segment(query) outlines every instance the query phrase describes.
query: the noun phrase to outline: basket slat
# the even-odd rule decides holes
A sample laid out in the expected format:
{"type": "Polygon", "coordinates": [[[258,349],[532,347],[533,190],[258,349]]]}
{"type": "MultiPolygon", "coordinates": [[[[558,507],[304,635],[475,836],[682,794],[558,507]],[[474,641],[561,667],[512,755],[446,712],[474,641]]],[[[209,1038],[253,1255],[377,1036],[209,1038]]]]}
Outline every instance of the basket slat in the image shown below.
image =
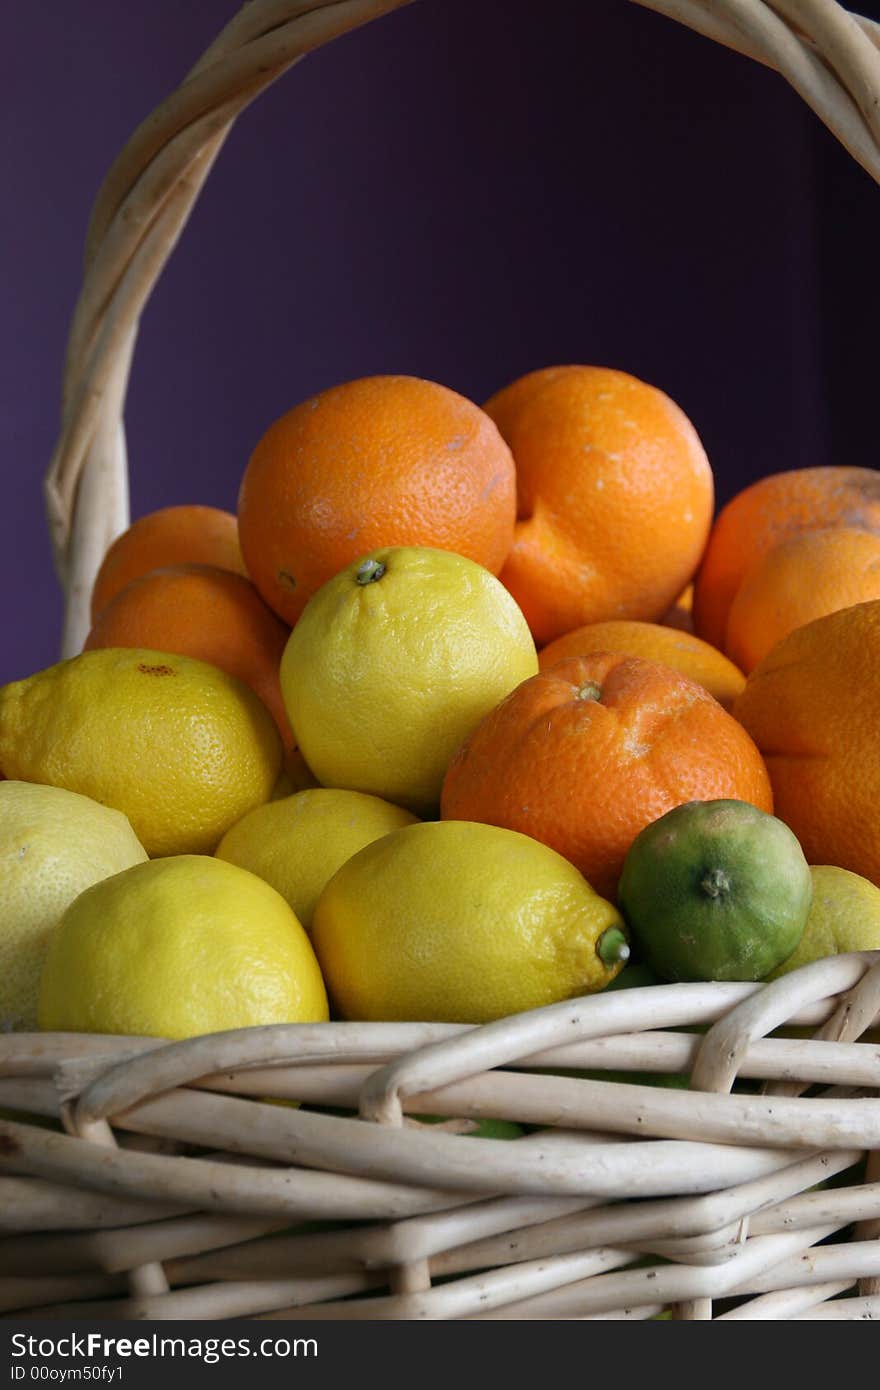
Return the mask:
{"type": "Polygon", "coordinates": [[[731,1302],[785,1295],[754,1307],[753,1316],[801,1316],[823,1299],[797,1293],[805,1285],[835,1286],[830,1298],[880,1276],[880,1243],[868,1223],[851,1240],[814,1250],[815,1243],[880,1217],[880,1182],[858,1170],[865,1151],[880,1152],[880,1050],[875,1043],[839,1042],[880,1021],[877,952],[820,961],[770,985],[659,986],[588,997],[485,1026],[324,1024],[251,1029],[179,1042],[44,1035],[0,1040],[0,1102],[66,1118],[86,1136],[111,1126],[118,1148],[12,1121],[0,1121],[0,1170],[93,1202],[103,1191],[123,1223],[135,1198],[153,1197],[136,1224],[88,1236],[69,1235],[71,1204],[57,1234],[0,1240],[0,1271],[20,1259],[45,1297],[26,1306],[48,1316],[242,1316],[325,1318],[614,1317],[664,1304],[683,1320],[704,1320],[731,1302]],[[639,1066],[656,1044],[655,1067],[703,1062],[716,1090],[687,1091],[536,1071],[605,1061],[639,1066]],[[461,1116],[516,1116],[538,1124],[537,1132],[506,1142],[470,1138],[461,1116]],[[741,1094],[733,1082],[751,1065],[799,1088],[819,1081],[825,1091],[811,1096],[741,1094]],[[399,1107],[455,1116],[457,1132],[395,1120],[399,1107]],[[276,1094],[351,1109],[352,1118],[266,1104],[276,1094]],[[819,1040],[763,1036],[806,1015],[821,1023],[819,1040]],[[306,1232],[288,1229],[298,1221],[329,1219],[369,1224],[306,1232]],[[665,1032],[668,1020],[713,1021],[705,1034],[665,1032]],[[144,1152],[128,1143],[139,1135],[169,1142],[170,1151],[144,1152]],[[130,1291],[102,1285],[87,1282],[125,1273],[130,1291]],[[381,1119],[369,1117],[378,1095],[381,1119]]]}

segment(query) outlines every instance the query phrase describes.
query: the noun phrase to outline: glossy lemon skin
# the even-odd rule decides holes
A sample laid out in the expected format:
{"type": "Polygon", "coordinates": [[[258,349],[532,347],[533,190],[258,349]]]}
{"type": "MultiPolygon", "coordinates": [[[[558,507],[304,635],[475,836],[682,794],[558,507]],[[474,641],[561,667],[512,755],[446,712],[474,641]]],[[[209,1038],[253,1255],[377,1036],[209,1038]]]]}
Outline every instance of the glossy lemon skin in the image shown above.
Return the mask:
{"type": "Polygon", "coordinates": [[[252,873],[209,856],[183,855],[150,861],[107,879],[80,895],[65,912],[50,941],[40,990],[39,1025],[47,1030],[152,1036],[177,1039],[240,1027],[293,1022],[322,1022],[329,1016],[321,972],[306,933],[283,897],[252,873]]]}
{"type": "Polygon", "coordinates": [[[602,934],[613,927],[623,933],[623,921],[614,906],[597,895],[577,870],[557,852],[521,833],[459,820],[411,825],[375,841],[346,862],[325,887],[315,910],[311,936],[332,999],[341,1017],[360,1020],[423,1020],[478,1023],[603,989],[622,967],[622,960],[607,966],[597,950],[602,934]]]}
{"type": "Polygon", "coordinates": [[[124,813],[150,857],[183,853],[211,853],[225,831],[248,811],[269,799],[281,768],[282,744],[270,714],[247,686],[208,663],[152,650],[111,648],[86,652],[0,689],[0,765],[7,777],[53,785],[81,793],[124,813]]]}
{"type": "Polygon", "coordinates": [[[35,1029],[40,976],[51,933],[66,908],[82,892],[95,883],[147,859],[147,855],[124,815],[81,795],[63,789],[13,780],[0,782],[0,1026],[5,1031],[35,1029]]]}
{"type": "Polygon", "coordinates": [[[253,810],[226,833],[216,851],[216,856],[256,873],[284,896],[307,931],[310,927],[317,899],[329,879],[352,855],[379,837],[416,821],[411,813],[369,794],[344,790],[319,788],[304,790],[253,810]]]}
{"type": "Polygon", "coordinates": [[[455,751],[482,718],[522,681],[538,672],[537,653],[525,619],[511,595],[487,569],[455,553],[423,547],[398,547],[374,552],[341,571],[312,597],[288,640],[281,664],[281,687],[290,722],[307,764],[321,785],[365,791],[424,815],[439,803],[443,777],[455,751]]]}

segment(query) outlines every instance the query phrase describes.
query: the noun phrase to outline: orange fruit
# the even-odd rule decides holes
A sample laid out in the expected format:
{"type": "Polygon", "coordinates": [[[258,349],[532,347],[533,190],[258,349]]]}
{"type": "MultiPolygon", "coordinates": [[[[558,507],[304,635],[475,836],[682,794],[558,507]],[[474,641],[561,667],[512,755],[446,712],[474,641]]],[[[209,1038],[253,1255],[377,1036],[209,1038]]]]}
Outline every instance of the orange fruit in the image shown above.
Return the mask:
{"type": "Polygon", "coordinates": [[[772,474],[743,489],[724,506],[714,524],[695,583],[693,614],[696,633],[717,647],[724,645],[729,608],[750,567],[778,543],[802,532],[840,525],[880,533],[880,474],[869,468],[822,466],[772,474]]]}
{"type": "Polygon", "coordinates": [[[727,657],[704,641],[686,632],[662,625],[635,621],[611,621],[584,626],[555,640],[539,652],[539,668],[544,670],[566,657],[586,655],[598,651],[614,651],[662,663],[698,682],[727,709],[746,684],[744,675],[727,657]]]}
{"type": "Polygon", "coordinates": [[[777,545],[748,570],[728,612],[725,650],[748,673],[780,639],[799,626],[853,604],[880,598],[880,535],[847,527],[837,527],[800,533],[777,545]]]}
{"type": "Polygon", "coordinates": [[[273,715],[287,749],[293,745],[293,737],[283,704],[279,680],[280,661],[290,631],[263,602],[253,585],[241,575],[203,565],[179,565],[153,571],[132,581],[97,615],[83,648],[142,647],[195,658],[211,663],[250,686],[273,715]]]}
{"type": "Polygon", "coordinates": [[[543,644],[583,624],[612,619],[659,620],[693,576],[708,536],[713,510],[713,481],[709,463],[692,424],[669,396],[623,372],[598,367],[566,366],[529,373],[493,396],[484,406],[512,450],[517,472],[518,517],[512,550],[500,576],[520,605],[538,642],[543,644]]]}
{"type": "Polygon", "coordinates": [[[877,737],[877,712],[880,707],[880,600],[847,607],[796,629],[776,645],[748,676],[745,689],[734,705],[734,713],[764,752],[773,789],[777,815],[788,824],[800,841],[809,863],[845,868],[880,885],[880,744],[877,737]]]}
{"type": "Polygon", "coordinates": [[[312,594],[347,565],[379,547],[424,546],[456,552],[498,574],[513,540],[516,483],[513,459],[493,423],[477,405],[442,385],[408,376],[375,376],[338,385],[298,405],[274,423],[258,442],[245,471],[239,498],[239,532],[248,570],[266,602],[292,626],[312,594]]]}
{"type": "Polygon", "coordinates": [[[210,565],[244,575],[246,571],[239,546],[237,520],[234,514],[214,507],[199,505],[182,505],[163,508],[140,517],[109,546],[95,579],[91,602],[91,620],[131,581],[154,569],[186,563],[210,565]]]}
{"type": "Polygon", "coordinates": [[[700,685],[660,664],[618,653],[600,652],[566,659],[522,683],[478,725],[452,760],[444,784],[440,808],[443,818],[485,822],[529,834],[570,859],[602,897],[613,897],[627,851],[638,832],[673,807],[692,800],[739,799],[772,812],[772,797],[766,768],[750,736],[700,685]]]}

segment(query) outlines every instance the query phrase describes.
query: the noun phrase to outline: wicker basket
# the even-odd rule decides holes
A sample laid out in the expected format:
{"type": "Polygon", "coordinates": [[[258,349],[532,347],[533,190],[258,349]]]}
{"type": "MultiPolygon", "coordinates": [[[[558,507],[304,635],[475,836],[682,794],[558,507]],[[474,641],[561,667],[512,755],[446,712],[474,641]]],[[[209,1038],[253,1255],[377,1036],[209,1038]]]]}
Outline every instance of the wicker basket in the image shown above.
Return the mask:
{"type": "MultiPolygon", "coordinates": [[[[335,1023],[255,1028],[171,1044],[151,1039],[45,1034],[0,1037],[0,1105],[21,1115],[0,1121],[0,1309],[67,1318],[524,1319],[647,1318],[668,1307],[677,1318],[867,1318],[880,1313],[880,1047],[857,1040],[880,1021],[880,952],[825,959],[769,985],[703,984],[625,990],[561,1004],[483,1026],[335,1023]],[[519,1120],[529,1131],[506,1143],[471,1136],[475,1118],[519,1120]],[[689,1075],[687,1091],[635,1083],[647,1072],[689,1075]],[[586,1079],[583,1071],[633,1075],[632,1081],[586,1079]],[[405,1112],[450,1117],[441,1125],[405,1119],[405,1112]],[[269,1104],[269,1098],[305,1101],[306,1109],[269,1104]]],[[[80,650],[92,578],[107,544],[128,521],[123,403],[140,313],[236,116],[258,93],[308,51],[406,0],[252,0],[226,28],[176,93],[142,124],[110,172],[97,201],[88,240],[86,280],[72,326],[65,376],[63,426],[46,487],[55,553],[68,594],[65,652],[80,650]]],[[[651,7],[780,70],[870,173],[880,182],[880,29],[826,0],[644,0],[651,7]]]]}

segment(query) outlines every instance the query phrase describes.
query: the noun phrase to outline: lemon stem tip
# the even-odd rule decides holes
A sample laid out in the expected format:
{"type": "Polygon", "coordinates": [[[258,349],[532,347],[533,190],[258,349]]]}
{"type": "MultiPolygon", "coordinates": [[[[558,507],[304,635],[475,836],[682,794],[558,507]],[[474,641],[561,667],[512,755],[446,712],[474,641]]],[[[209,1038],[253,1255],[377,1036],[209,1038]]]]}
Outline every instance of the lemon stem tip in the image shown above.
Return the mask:
{"type": "Polygon", "coordinates": [[[612,966],[619,963],[624,963],[630,958],[630,949],[623,931],[617,927],[612,927],[603,932],[597,943],[597,953],[605,965],[612,966]]]}
{"type": "Polygon", "coordinates": [[[377,581],[384,575],[386,567],[381,561],[370,558],[361,563],[355,573],[355,579],[358,585],[364,586],[377,581]]]}

